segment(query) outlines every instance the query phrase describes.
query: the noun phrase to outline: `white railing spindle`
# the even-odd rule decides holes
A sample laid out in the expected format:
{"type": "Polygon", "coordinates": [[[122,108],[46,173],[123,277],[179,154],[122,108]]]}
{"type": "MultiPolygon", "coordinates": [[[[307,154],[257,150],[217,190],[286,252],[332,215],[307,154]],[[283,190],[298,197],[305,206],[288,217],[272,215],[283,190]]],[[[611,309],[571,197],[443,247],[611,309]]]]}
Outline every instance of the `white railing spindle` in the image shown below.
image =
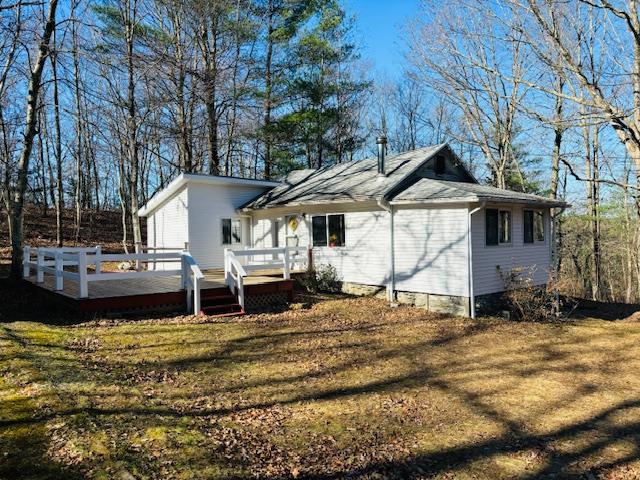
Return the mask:
{"type": "Polygon", "coordinates": [[[23,249],[23,277],[27,279],[30,275],[30,264],[31,248],[28,246],[24,246],[23,249]]]}
{"type": "Polygon", "coordinates": [[[101,245],[100,247],[99,245],[95,247],[95,273],[101,273],[101,260],[102,252],[101,245]]]}
{"type": "Polygon", "coordinates": [[[42,248],[38,248],[37,253],[37,268],[36,279],[37,283],[43,283],[44,281],[44,256],[45,252],[42,248]]]}
{"type": "Polygon", "coordinates": [[[79,278],[80,298],[88,298],[88,291],[87,268],[87,259],[86,252],[78,252],[78,270],[79,278]]]}
{"type": "Polygon", "coordinates": [[[62,291],[64,287],[63,284],[63,256],[62,252],[55,252],[55,291],[62,291]]]}

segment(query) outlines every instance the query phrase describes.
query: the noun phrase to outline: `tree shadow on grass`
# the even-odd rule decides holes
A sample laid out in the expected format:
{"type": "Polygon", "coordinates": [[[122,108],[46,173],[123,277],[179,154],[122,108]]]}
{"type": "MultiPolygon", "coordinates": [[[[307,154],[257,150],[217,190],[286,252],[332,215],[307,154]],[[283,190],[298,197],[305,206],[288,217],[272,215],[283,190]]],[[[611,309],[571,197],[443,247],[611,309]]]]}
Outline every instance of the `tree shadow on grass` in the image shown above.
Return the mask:
{"type": "MultiPolygon", "coordinates": [[[[328,452],[325,465],[301,465],[304,478],[324,479],[366,477],[375,474],[398,478],[418,478],[467,471],[479,472],[496,459],[533,455],[536,459],[534,467],[521,469],[516,475],[495,470],[486,477],[532,478],[576,476],[603,473],[640,459],[640,398],[636,383],[626,386],[622,368],[640,363],[636,346],[640,331],[620,339],[622,324],[611,324],[612,329],[546,325],[518,325],[505,322],[468,322],[448,328],[445,321],[421,324],[411,319],[393,324],[313,325],[302,323],[292,326],[249,324],[244,335],[212,340],[208,351],[193,356],[178,338],[173,346],[165,338],[162,346],[180,353],[168,359],[159,354],[139,367],[136,355],[115,357],[111,365],[117,378],[120,367],[152,370],[178,368],[199,373],[198,382],[187,389],[164,390],[153,397],[153,405],[141,397],[137,403],[111,407],[102,403],[102,389],[112,388],[114,376],[96,376],[91,406],[63,408],[51,414],[28,418],[5,419],[0,427],[37,425],[58,417],[84,416],[91,418],[145,419],[172,426],[186,419],[207,422],[230,416],[237,422],[238,415],[251,411],[265,412],[280,407],[290,413],[299,408],[323,411],[328,404],[335,410],[348,403],[364,404],[372,398],[414,398],[427,394],[448,400],[467,412],[466,424],[477,421],[470,429],[472,433],[487,422],[499,428],[488,435],[475,437],[467,432],[427,450],[417,447],[388,460],[374,454],[352,464],[331,462],[345,453],[337,449],[328,452]],[[306,366],[269,375],[219,379],[216,375],[239,362],[244,370],[258,371],[262,366],[283,364],[292,356],[319,360],[313,369],[306,366]],[[244,400],[207,406],[196,402],[199,398],[225,399],[237,396],[244,400]],[[552,413],[577,414],[556,424],[548,418],[552,413]],[[621,441],[627,445],[617,454],[611,452],[621,441]],[[257,389],[263,393],[260,398],[252,396],[257,389]],[[534,389],[532,399],[524,396],[534,389]],[[397,341],[387,341],[394,334],[397,341]]],[[[401,434],[408,444],[429,433],[409,420],[401,434]]],[[[437,413],[439,422],[457,424],[456,410],[437,413]]],[[[367,429],[392,421],[385,417],[374,417],[367,429]]],[[[87,364],[105,354],[99,349],[86,355],[87,364]]],[[[143,382],[134,388],[150,385],[161,387],[163,382],[143,382]]],[[[152,343],[152,329],[148,345],[140,345],[146,356],[152,343]]],[[[34,344],[34,354],[47,347],[34,344]]],[[[246,450],[249,446],[240,444],[233,448],[246,450]]],[[[308,458],[289,447],[300,459],[308,458]]],[[[429,410],[430,404],[420,404],[421,409],[429,410]]],[[[379,437],[381,447],[389,438],[379,437]]],[[[204,456],[193,461],[208,462],[204,456]]],[[[251,462],[244,466],[251,472],[251,462]]],[[[309,435],[305,430],[296,434],[309,435]]]]}

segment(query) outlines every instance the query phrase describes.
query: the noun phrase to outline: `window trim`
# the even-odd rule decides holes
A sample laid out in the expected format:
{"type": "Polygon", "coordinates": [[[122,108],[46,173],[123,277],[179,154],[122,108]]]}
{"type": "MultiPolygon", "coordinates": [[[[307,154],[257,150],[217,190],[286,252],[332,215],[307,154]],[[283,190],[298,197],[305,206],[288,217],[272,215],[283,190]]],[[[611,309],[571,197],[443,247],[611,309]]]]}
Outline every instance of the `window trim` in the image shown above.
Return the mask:
{"type": "Polygon", "coordinates": [[[243,230],[242,221],[239,217],[222,217],[220,220],[220,225],[221,245],[226,246],[242,245],[243,230]],[[230,223],[230,235],[231,243],[225,243],[224,234],[224,222],[228,220],[230,223]],[[240,227],[239,230],[240,238],[238,242],[234,242],[233,228],[234,222],[238,222],[240,227]]]}
{"type": "Polygon", "coordinates": [[[536,208],[522,208],[523,228],[523,245],[526,246],[539,245],[546,244],[547,235],[546,216],[546,212],[544,209],[536,208]],[[525,211],[530,211],[533,213],[532,220],[532,234],[533,242],[526,242],[524,234],[525,222],[525,211]],[[537,213],[542,215],[542,240],[537,238],[535,226],[537,213]]]}
{"type": "Polygon", "coordinates": [[[311,214],[311,240],[312,248],[343,248],[347,247],[346,222],[346,216],[345,212],[340,212],[337,213],[311,214]],[[329,226],[329,216],[342,216],[343,218],[342,224],[343,230],[343,245],[339,245],[333,246],[330,245],[329,226]],[[313,234],[313,219],[316,217],[325,217],[325,235],[326,245],[315,245],[315,238],[313,234]]]}
{"type": "Polygon", "coordinates": [[[484,242],[486,248],[512,247],[514,243],[513,238],[513,208],[497,207],[490,207],[484,209],[485,213],[485,235],[484,242]],[[497,234],[498,242],[497,244],[487,244],[486,218],[486,214],[488,210],[496,210],[498,214],[497,224],[498,230],[497,234]],[[500,242],[500,212],[509,212],[509,242],[500,242]]]}
{"type": "Polygon", "coordinates": [[[321,214],[317,215],[311,215],[311,242],[313,248],[324,248],[328,247],[328,225],[327,227],[328,220],[326,214],[321,214]],[[325,221],[324,228],[325,233],[324,240],[324,245],[316,245],[316,241],[314,221],[315,218],[324,218],[324,223],[325,221]]]}

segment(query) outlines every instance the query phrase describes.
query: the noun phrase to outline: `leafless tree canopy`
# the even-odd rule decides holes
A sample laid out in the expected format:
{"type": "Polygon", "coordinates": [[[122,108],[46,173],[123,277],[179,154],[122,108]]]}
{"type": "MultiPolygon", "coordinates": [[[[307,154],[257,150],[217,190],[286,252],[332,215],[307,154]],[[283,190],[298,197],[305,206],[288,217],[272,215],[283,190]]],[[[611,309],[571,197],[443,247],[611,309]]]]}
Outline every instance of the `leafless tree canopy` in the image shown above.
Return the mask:
{"type": "Polygon", "coordinates": [[[76,225],[99,209],[121,209],[125,245],[142,240],[137,209],[181,171],[273,179],[292,169],[352,160],[373,154],[375,135],[386,134],[391,151],[404,151],[432,143],[450,142],[480,180],[502,187],[565,198],[575,206],[566,213],[554,212],[559,281],[567,293],[614,301],[640,301],[640,19],[636,0],[423,0],[419,13],[405,28],[406,70],[374,81],[354,39],[353,22],[338,0],[311,2],[300,0],[74,0],[37,2],[0,0],[0,203],[10,221],[16,276],[22,240],[22,208],[28,202],[57,217],[58,242],[82,242],[78,228],[74,238],[62,238],[62,208],[73,208],[76,225]]]}

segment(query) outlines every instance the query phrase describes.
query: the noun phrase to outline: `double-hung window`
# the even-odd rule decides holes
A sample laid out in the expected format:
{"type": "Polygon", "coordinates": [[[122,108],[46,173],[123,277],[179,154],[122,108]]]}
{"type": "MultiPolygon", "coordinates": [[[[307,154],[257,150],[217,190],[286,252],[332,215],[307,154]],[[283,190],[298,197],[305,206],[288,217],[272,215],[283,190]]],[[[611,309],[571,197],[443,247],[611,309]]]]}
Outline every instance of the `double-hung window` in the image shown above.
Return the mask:
{"type": "Polygon", "coordinates": [[[222,224],[222,244],[225,245],[240,244],[242,241],[242,228],[240,219],[223,218],[221,222],[222,224]]]}
{"type": "Polygon", "coordinates": [[[509,210],[491,209],[486,209],[485,214],[485,224],[486,246],[505,245],[511,243],[511,213],[509,210]]]}
{"type": "Polygon", "coordinates": [[[343,214],[338,214],[336,215],[328,215],[312,216],[312,223],[313,246],[320,247],[328,246],[332,247],[345,246],[345,222],[343,214]]]}
{"type": "Polygon", "coordinates": [[[539,210],[523,210],[524,240],[523,238],[525,244],[531,244],[537,242],[545,242],[544,212],[539,210]]]}

